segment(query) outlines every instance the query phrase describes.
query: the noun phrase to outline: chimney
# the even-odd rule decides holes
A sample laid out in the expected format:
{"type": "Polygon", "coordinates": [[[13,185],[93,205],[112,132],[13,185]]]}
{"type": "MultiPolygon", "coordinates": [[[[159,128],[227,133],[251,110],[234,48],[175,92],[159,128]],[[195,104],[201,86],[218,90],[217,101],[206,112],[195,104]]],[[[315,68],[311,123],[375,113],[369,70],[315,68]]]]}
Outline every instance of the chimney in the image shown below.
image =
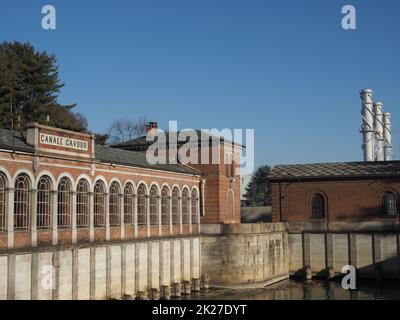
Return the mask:
{"type": "Polygon", "coordinates": [[[374,161],[374,136],[375,134],[373,126],[374,125],[372,96],[373,92],[371,89],[365,89],[360,92],[360,96],[362,101],[362,123],[361,132],[363,136],[363,143],[362,147],[364,156],[364,161],[374,161]]]}
{"type": "Polygon", "coordinates": [[[391,126],[391,117],[390,113],[386,112],[387,113],[383,113],[384,134],[384,160],[387,161],[391,161],[392,159],[392,145],[391,126]]]}
{"type": "Polygon", "coordinates": [[[382,111],[383,105],[381,102],[378,102],[374,103],[374,118],[375,140],[375,160],[378,161],[384,161],[384,132],[383,115],[382,111]]]}
{"type": "Polygon", "coordinates": [[[147,131],[148,133],[149,131],[154,129],[158,129],[158,123],[156,122],[150,122],[146,125],[147,131]]]}

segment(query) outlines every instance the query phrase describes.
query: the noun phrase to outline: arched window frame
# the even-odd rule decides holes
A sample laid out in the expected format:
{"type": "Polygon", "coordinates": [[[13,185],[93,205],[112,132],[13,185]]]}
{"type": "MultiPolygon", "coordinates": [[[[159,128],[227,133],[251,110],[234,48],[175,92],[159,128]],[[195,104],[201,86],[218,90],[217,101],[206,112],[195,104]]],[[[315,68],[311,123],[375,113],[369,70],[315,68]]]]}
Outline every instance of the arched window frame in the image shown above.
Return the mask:
{"type": "Polygon", "coordinates": [[[105,227],[106,205],[106,187],[103,181],[99,180],[95,183],[94,187],[93,202],[94,209],[93,207],[94,221],[94,227],[105,227]]]}
{"type": "Polygon", "coordinates": [[[187,188],[184,188],[182,192],[182,224],[189,224],[189,207],[190,203],[189,202],[190,200],[189,196],[189,192],[187,188]]]}
{"type": "Polygon", "coordinates": [[[147,188],[144,184],[140,184],[137,190],[137,223],[142,226],[147,224],[147,201],[146,196],[147,198],[146,192],[147,188]]]}
{"type": "Polygon", "coordinates": [[[2,172],[0,172],[0,231],[6,231],[7,227],[7,216],[6,212],[7,212],[6,208],[7,208],[8,188],[8,180],[6,175],[2,172]]]}
{"type": "Polygon", "coordinates": [[[174,187],[172,191],[171,200],[172,212],[171,210],[172,220],[172,224],[176,225],[181,223],[180,222],[179,215],[180,215],[179,210],[180,212],[179,203],[179,189],[176,187],[174,187]]]}
{"type": "Polygon", "coordinates": [[[52,183],[51,178],[45,175],[39,178],[37,185],[37,201],[36,208],[37,206],[36,217],[36,226],[38,230],[42,230],[51,229],[52,225],[52,183]]]}
{"type": "Polygon", "coordinates": [[[71,219],[72,197],[72,183],[67,177],[63,177],[59,182],[57,190],[57,229],[66,229],[71,227],[71,219]]]}
{"type": "Polygon", "coordinates": [[[134,223],[134,208],[135,200],[134,187],[132,183],[129,182],[125,184],[124,191],[124,223],[133,225],[134,223]]]}
{"type": "Polygon", "coordinates": [[[319,220],[324,219],[326,218],[327,203],[325,195],[319,192],[317,192],[312,195],[311,199],[310,208],[311,219],[319,220]]]}
{"type": "Polygon", "coordinates": [[[89,189],[89,184],[87,180],[83,178],[81,179],[80,179],[77,185],[76,196],[76,227],[79,228],[88,228],[89,226],[89,200],[90,196],[89,189]]]}
{"type": "Polygon", "coordinates": [[[197,224],[198,222],[198,204],[199,200],[198,193],[196,189],[193,189],[191,193],[191,210],[192,220],[192,224],[197,224]]]}
{"type": "Polygon", "coordinates": [[[110,226],[113,227],[120,226],[120,195],[121,194],[120,189],[121,191],[120,186],[118,182],[114,181],[115,182],[112,182],[110,186],[109,197],[109,218],[110,226]]]}
{"type": "Polygon", "coordinates": [[[398,195],[394,192],[389,190],[384,192],[381,197],[381,205],[382,215],[386,218],[394,218],[398,216],[398,195]]]}
{"type": "Polygon", "coordinates": [[[166,186],[165,185],[162,189],[161,196],[161,211],[162,225],[169,225],[170,221],[170,203],[169,188],[166,186]]]}
{"type": "Polygon", "coordinates": [[[159,196],[158,187],[154,185],[150,187],[150,225],[158,225],[159,215],[159,196]]]}
{"type": "Polygon", "coordinates": [[[24,173],[17,176],[15,181],[14,200],[14,230],[26,231],[30,229],[31,205],[31,181],[28,175],[24,173]]]}

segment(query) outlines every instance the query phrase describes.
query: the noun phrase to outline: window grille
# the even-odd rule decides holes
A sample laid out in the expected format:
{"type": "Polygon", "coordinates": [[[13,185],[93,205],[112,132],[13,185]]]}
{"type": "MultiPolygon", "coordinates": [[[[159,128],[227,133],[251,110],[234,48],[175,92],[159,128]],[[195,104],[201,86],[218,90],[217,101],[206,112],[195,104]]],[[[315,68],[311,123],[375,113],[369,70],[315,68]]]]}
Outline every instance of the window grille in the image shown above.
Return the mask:
{"type": "Polygon", "coordinates": [[[178,188],[175,187],[172,192],[172,199],[171,197],[172,205],[172,223],[175,224],[179,224],[179,192],[178,188]]]}
{"type": "Polygon", "coordinates": [[[120,190],[119,186],[117,182],[113,182],[110,187],[109,202],[109,216],[110,226],[119,226],[120,224],[120,190]]]}
{"type": "Polygon", "coordinates": [[[70,228],[71,224],[71,218],[72,198],[71,194],[72,192],[71,181],[67,178],[62,178],[59,183],[58,188],[58,196],[57,194],[58,203],[57,224],[60,229],[66,228],[70,228]]]}
{"type": "Polygon", "coordinates": [[[31,206],[30,204],[31,200],[30,179],[26,174],[22,174],[17,177],[15,184],[14,197],[14,230],[29,230],[30,226],[30,211],[31,206]]]}
{"type": "Polygon", "coordinates": [[[191,199],[191,210],[192,220],[192,224],[197,224],[198,222],[198,211],[197,213],[198,207],[198,193],[196,189],[192,190],[191,199]]]}
{"type": "Polygon", "coordinates": [[[6,215],[7,195],[7,189],[8,187],[6,175],[1,172],[0,173],[0,231],[6,231],[6,215]]]}
{"type": "Polygon", "coordinates": [[[40,178],[37,187],[37,210],[36,214],[37,218],[36,217],[37,223],[37,229],[51,229],[52,205],[52,184],[50,179],[47,175],[40,178]]]}
{"type": "Polygon", "coordinates": [[[383,197],[382,202],[382,206],[383,212],[386,217],[393,217],[397,216],[397,199],[396,195],[392,192],[386,192],[383,197]]]}
{"type": "Polygon", "coordinates": [[[105,186],[103,182],[101,181],[97,181],[94,188],[94,227],[104,227],[105,225],[105,202],[106,198],[105,191],[105,186]]]}
{"type": "Polygon", "coordinates": [[[158,190],[156,186],[152,186],[150,190],[150,224],[153,225],[157,225],[158,223],[158,215],[159,211],[158,200],[158,190]]]}
{"type": "Polygon", "coordinates": [[[320,194],[315,194],[312,199],[312,218],[315,219],[321,219],[325,217],[325,201],[324,197],[320,194]]]}
{"type": "Polygon", "coordinates": [[[189,211],[188,213],[189,207],[189,194],[187,189],[184,189],[182,193],[182,224],[188,224],[189,222],[189,211]]]}
{"type": "Polygon", "coordinates": [[[164,186],[162,190],[161,199],[161,205],[162,223],[164,225],[169,225],[170,208],[169,205],[169,192],[168,187],[164,186]]]}
{"type": "Polygon", "coordinates": [[[79,228],[88,228],[89,224],[89,186],[87,181],[83,179],[81,179],[78,184],[76,198],[77,196],[76,203],[76,227],[79,228]]]}
{"type": "Polygon", "coordinates": [[[131,183],[127,183],[124,189],[124,223],[127,224],[133,224],[134,222],[133,216],[134,214],[134,189],[132,184],[131,183]]]}
{"type": "Polygon", "coordinates": [[[138,188],[137,195],[137,205],[138,225],[146,225],[147,221],[147,212],[146,193],[146,189],[144,185],[140,185],[138,188]]]}

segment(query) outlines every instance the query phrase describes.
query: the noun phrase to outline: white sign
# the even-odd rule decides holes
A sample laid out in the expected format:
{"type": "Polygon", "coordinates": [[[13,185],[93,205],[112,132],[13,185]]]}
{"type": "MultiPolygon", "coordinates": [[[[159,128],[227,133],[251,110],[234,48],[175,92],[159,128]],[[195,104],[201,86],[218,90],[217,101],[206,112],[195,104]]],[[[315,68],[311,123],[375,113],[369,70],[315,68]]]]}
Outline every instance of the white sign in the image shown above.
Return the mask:
{"type": "Polygon", "coordinates": [[[77,150],[86,151],[88,150],[88,142],[83,140],[81,140],[65,137],[57,136],[48,134],[40,133],[40,143],[43,144],[62,147],[69,148],[77,150]]]}

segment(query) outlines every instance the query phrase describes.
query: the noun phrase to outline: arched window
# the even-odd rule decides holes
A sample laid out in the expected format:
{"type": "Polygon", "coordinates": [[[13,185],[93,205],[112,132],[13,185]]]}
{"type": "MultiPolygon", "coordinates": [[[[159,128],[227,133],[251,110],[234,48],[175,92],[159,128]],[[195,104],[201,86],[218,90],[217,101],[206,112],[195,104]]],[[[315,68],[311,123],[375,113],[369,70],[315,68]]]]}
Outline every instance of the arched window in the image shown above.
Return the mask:
{"type": "Polygon", "coordinates": [[[106,197],[105,190],[106,192],[105,186],[103,182],[99,180],[95,183],[94,190],[94,227],[104,227],[105,225],[105,221],[106,197]]]}
{"type": "Polygon", "coordinates": [[[42,176],[38,182],[37,189],[37,229],[51,229],[51,220],[52,214],[51,210],[52,204],[52,186],[51,179],[47,176],[42,176]]]}
{"type": "Polygon", "coordinates": [[[71,194],[72,190],[71,183],[69,179],[64,177],[60,181],[58,187],[58,201],[57,224],[59,229],[66,228],[70,228],[71,224],[71,215],[72,199],[71,194]]]}
{"type": "Polygon", "coordinates": [[[137,195],[138,199],[137,200],[137,212],[138,218],[137,216],[138,221],[138,225],[146,225],[147,221],[147,212],[146,193],[146,188],[142,183],[138,188],[137,195]]]}
{"type": "Polygon", "coordinates": [[[76,227],[79,228],[88,228],[89,224],[89,186],[88,182],[84,179],[81,179],[78,183],[77,187],[76,200],[76,227]]]}
{"type": "Polygon", "coordinates": [[[119,226],[120,224],[120,188],[118,183],[117,182],[113,182],[110,187],[109,202],[109,216],[110,226],[119,226]]]}
{"type": "Polygon", "coordinates": [[[172,192],[172,199],[171,197],[172,205],[172,223],[175,224],[179,224],[179,191],[177,187],[175,187],[172,192]]]}
{"type": "Polygon", "coordinates": [[[30,181],[29,177],[25,174],[20,174],[17,178],[15,182],[14,199],[14,230],[29,230],[30,224],[30,204],[31,200],[30,195],[30,181]]]}
{"type": "Polygon", "coordinates": [[[153,225],[157,225],[158,223],[159,204],[158,203],[159,198],[158,193],[158,189],[157,187],[153,185],[150,190],[150,224],[153,225]]]}
{"type": "Polygon", "coordinates": [[[199,201],[198,197],[198,193],[196,189],[193,189],[191,195],[191,210],[192,220],[192,224],[197,224],[198,222],[198,201],[199,201]]]}
{"type": "Polygon", "coordinates": [[[124,223],[127,224],[133,224],[134,222],[134,216],[133,218],[134,212],[134,189],[132,184],[128,182],[125,186],[124,191],[124,223]]]}
{"type": "Polygon", "coordinates": [[[187,189],[184,189],[182,193],[182,224],[189,224],[189,193],[187,189]]]}
{"type": "Polygon", "coordinates": [[[382,208],[384,216],[389,217],[393,217],[397,216],[397,196],[392,192],[385,192],[382,199],[382,208]]]}
{"type": "Polygon", "coordinates": [[[7,197],[7,193],[8,185],[6,176],[1,171],[0,173],[0,231],[5,231],[6,229],[6,211],[7,197]]]}
{"type": "Polygon", "coordinates": [[[311,209],[312,210],[311,215],[312,219],[321,219],[325,217],[325,198],[320,194],[314,194],[312,198],[311,209]]]}
{"type": "Polygon", "coordinates": [[[167,186],[165,186],[162,188],[161,199],[161,204],[162,224],[164,225],[169,225],[170,214],[169,197],[169,190],[167,186]]]}

